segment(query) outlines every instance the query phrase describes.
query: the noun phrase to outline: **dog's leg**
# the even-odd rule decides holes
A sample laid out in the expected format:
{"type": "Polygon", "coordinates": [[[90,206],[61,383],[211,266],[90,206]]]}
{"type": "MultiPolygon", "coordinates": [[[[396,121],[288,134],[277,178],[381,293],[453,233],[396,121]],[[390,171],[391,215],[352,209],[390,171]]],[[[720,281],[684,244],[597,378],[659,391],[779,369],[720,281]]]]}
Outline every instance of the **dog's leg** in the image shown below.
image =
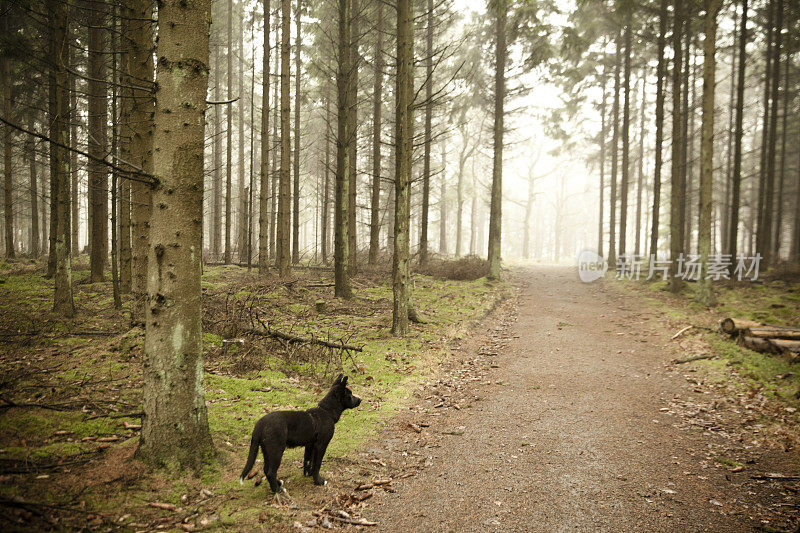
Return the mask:
{"type": "Polygon", "coordinates": [[[271,489],[273,493],[285,492],[283,485],[283,481],[277,479],[277,474],[281,461],[283,453],[282,448],[277,450],[269,450],[267,454],[265,454],[265,473],[271,489]]]}
{"type": "Polygon", "coordinates": [[[313,455],[314,449],[313,444],[305,446],[305,451],[303,465],[303,476],[311,476],[312,472],[313,462],[313,455]]]}
{"type": "Polygon", "coordinates": [[[314,450],[312,462],[312,474],[315,485],[323,485],[327,484],[327,481],[321,477],[319,473],[323,457],[327,448],[328,442],[317,442],[314,447],[314,450]]]}

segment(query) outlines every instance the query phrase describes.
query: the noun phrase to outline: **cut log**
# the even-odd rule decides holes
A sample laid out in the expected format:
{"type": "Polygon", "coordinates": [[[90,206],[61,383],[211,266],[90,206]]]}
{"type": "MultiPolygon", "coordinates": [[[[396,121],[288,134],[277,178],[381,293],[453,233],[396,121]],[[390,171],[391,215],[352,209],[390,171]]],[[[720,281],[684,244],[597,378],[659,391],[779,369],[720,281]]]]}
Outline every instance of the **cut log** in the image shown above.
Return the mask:
{"type": "Polygon", "coordinates": [[[794,340],[773,338],[769,341],[784,354],[800,354],[800,340],[794,340]]]}
{"type": "Polygon", "coordinates": [[[749,327],[745,332],[746,335],[753,337],[784,339],[800,341],[800,329],[771,326],[749,327]]]}
{"type": "Polygon", "coordinates": [[[756,337],[752,337],[745,335],[743,335],[738,338],[738,343],[742,346],[751,350],[763,353],[780,353],[780,349],[778,348],[768,339],[756,337]]]}
{"type": "Polygon", "coordinates": [[[720,329],[725,333],[732,335],[736,334],[747,329],[764,326],[768,326],[769,325],[762,322],[750,321],[752,320],[737,319],[728,317],[720,321],[720,329]]]}

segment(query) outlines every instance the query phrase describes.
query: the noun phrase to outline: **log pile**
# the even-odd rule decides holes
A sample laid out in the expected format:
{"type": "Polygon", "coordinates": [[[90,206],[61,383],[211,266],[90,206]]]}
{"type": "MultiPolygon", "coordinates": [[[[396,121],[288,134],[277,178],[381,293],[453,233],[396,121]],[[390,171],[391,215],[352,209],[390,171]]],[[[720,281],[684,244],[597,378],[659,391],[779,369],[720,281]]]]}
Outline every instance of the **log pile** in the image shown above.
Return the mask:
{"type": "Polygon", "coordinates": [[[785,357],[791,362],[800,362],[800,329],[790,327],[773,325],[755,321],[731,318],[724,318],[719,324],[721,332],[737,340],[738,344],[752,350],[763,353],[779,354],[785,357]]]}

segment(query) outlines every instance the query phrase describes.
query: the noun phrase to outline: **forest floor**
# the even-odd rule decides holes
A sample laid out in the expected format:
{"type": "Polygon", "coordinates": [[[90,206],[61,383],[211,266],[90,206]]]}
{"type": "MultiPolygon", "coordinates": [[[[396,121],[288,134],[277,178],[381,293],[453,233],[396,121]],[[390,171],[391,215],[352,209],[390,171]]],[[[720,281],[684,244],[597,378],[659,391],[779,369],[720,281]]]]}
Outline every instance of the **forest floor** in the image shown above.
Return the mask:
{"type": "Polygon", "coordinates": [[[80,318],[66,323],[47,313],[51,287],[34,265],[17,263],[0,270],[0,380],[0,468],[0,523],[4,530],[87,527],[100,530],[264,530],[307,531],[331,526],[391,531],[548,530],[577,529],[634,530],[795,531],[800,509],[800,457],[798,453],[800,372],[778,358],[744,350],[712,331],[722,315],[799,325],[800,286],[775,282],[721,290],[718,308],[699,308],[685,295],[671,296],[660,283],[603,281],[581,284],[573,268],[540,266],[510,271],[507,283],[442,281],[416,274],[415,302],[427,324],[415,325],[408,339],[389,336],[391,294],[385,271],[365,272],[356,279],[356,300],[346,303],[332,299],[329,272],[303,269],[290,281],[262,278],[235,267],[212,267],[204,275],[204,321],[209,419],[220,461],[199,477],[152,474],[134,460],[138,418],[109,418],[139,409],[141,333],[128,330],[125,314],[112,308],[108,283],[76,285],[80,318]],[[266,410],[307,407],[315,403],[339,368],[351,373],[354,393],[366,399],[360,408],[344,414],[322,467],[329,484],[318,488],[301,476],[300,450],[287,452],[279,474],[286,481],[291,501],[274,503],[264,483],[236,484],[254,421],[266,410]],[[287,347],[243,331],[262,322],[292,334],[342,340],[365,348],[351,359],[337,351],[287,347]],[[713,353],[713,358],[678,365],[676,357],[713,353]],[[221,339],[243,338],[224,351],[221,339]],[[673,339],[687,325],[697,326],[673,339]]]}
{"type": "Polygon", "coordinates": [[[351,456],[365,439],[373,437],[408,400],[411,390],[446,358],[447,343],[464,336],[509,292],[506,284],[485,281],[453,281],[415,275],[414,304],[424,323],[411,325],[411,333],[403,339],[391,336],[391,288],[388,268],[364,269],[353,279],[355,297],[350,301],[333,299],[332,270],[299,267],[286,281],[233,266],[206,267],[202,281],[206,403],[218,460],[198,477],[187,473],[151,473],[134,458],[140,424],[142,330],[130,329],[128,311],[114,309],[110,282],[89,284],[85,256],[75,262],[75,300],[79,316],[68,321],[51,314],[53,282],[44,278],[41,262],[0,262],[0,531],[87,528],[100,530],[229,529],[275,528],[293,511],[274,506],[264,487],[240,486],[237,478],[245,461],[253,425],[265,412],[280,409],[304,409],[317,404],[339,371],[350,375],[350,384],[364,403],[341,420],[322,467],[330,484],[321,492],[302,474],[300,449],[287,451],[280,474],[299,501],[321,504],[341,482],[355,476],[351,456]],[[247,331],[265,327],[295,336],[344,343],[360,350],[341,351],[306,343],[287,343],[247,331]]]}

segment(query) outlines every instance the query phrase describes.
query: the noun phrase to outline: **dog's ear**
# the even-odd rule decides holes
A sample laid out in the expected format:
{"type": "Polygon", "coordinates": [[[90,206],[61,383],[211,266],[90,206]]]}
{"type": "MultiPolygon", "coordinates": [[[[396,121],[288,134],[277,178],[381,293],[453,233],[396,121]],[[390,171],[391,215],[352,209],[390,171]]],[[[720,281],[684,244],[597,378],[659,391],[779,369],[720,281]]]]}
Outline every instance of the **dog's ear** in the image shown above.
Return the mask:
{"type": "Polygon", "coordinates": [[[335,380],[333,384],[333,385],[337,385],[341,383],[343,378],[343,374],[340,373],[335,380]]]}
{"type": "Polygon", "coordinates": [[[349,376],[344,376],[343,380],[342,381],[342,385],[346,386],[347,385],[348,377],[349,376]]]}

